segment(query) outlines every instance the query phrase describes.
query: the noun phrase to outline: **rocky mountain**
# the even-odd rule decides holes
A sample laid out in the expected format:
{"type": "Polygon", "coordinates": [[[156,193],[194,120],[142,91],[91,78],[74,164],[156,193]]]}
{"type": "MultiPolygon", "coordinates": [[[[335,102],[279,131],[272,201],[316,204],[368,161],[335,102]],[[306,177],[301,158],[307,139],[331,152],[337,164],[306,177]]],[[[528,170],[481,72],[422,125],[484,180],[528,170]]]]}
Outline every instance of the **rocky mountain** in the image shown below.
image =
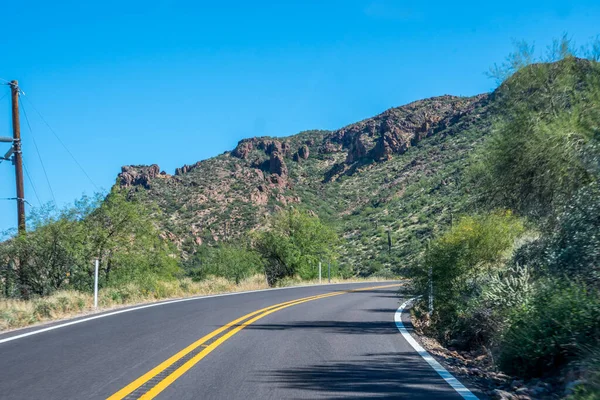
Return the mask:
{"type": "Polygon", "coordinates": [[[178,168],[173,175],[161,172],[159,166],[123,166],[116,184],[158,205],[162,212],[162,228],[167,236],[176,241],[185,253],[195,245],[208,244],[237,237],[260,226],[267,215],[290,205],[312,210],[338,227],[346,243],[342,261],[364,274],[386,267],[396,269],[410,262],[434,229],[449,222],[453,212],[460,212],[463,196],[458,181],[470,151],[479,144],[490,128],[490,104],[493,100],[494,94],[484,94],[472,97],[442,96],[418,101],[388,110],[376,116],[333,131],[308,131],[282,138],[264,137],[244,139],[231,151],[212,158],[178,168]],[[403,260],[403,265],[393,265],[391,260],[403,260]],[[393,247],[388,249],[388,229],[393,247]]]}

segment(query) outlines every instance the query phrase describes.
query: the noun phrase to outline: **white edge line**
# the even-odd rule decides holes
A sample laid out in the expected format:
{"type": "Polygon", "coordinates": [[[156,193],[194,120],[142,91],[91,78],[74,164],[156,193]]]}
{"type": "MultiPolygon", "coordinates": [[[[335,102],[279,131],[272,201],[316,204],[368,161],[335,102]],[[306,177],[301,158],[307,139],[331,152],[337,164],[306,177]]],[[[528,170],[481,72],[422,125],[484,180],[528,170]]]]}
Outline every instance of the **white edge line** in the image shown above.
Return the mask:
{"type": "MultiPolygon", "coordinates": [[[[0,339],[0,344],[53,330],[102,318],[120,314],[158,306],[182,302],[212,298],[244,294],[280,290],[313,287],[348,284],[353,284],[352,282],[338,282],[340,283],[308,285],[302,285],[286,287],[264,289],[248,291],[225,293],[210,295],[197,296],[186,298],[159,302],[136,307],[133,307],[111,312],[105,313],[98,315],[44,328],[13,336],[4,339],[0,339]]],[[[369,283],[382,283],[388,281],[373,281],[369,282],[355,282],[354,284],[369,283]]],[[[6,334],[10,334],[10,332],[6,332],[6,334]]]]}
{"type": "Polygon", "coordinates": [[[403,303],[397,310],[394,317],[395,322],[398,329],[405,339],[414,349],[439,375],[443,379],[460,395],[465,399],[472,400],[476,400],[479,398],[468,389],[456,378],[438,362],[415,340],[405,327],[402,321],[402,314],[407,305],[419,297],[415,297],[403,303]]]}

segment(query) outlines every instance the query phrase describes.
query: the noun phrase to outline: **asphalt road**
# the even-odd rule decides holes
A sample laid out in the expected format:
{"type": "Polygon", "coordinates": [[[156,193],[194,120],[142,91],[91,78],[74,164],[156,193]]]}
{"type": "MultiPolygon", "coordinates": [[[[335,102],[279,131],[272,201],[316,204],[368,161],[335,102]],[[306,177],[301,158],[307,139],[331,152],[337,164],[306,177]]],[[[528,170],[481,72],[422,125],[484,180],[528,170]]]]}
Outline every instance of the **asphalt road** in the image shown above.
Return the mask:
{"type": "MultiPolygon", "coordinates": [[[[157,399],[240,399],[371,398],[456,399],[461,398],[406,342],[395,326],[394,314],[403,298],[399,286],[350,292],[267,310],[268,314],[253,322],[223,328],[221,332],[172,364],[153,379],[138,379],[204,336],[247,314],[263,308],[301,298],[353,289],[384,285],[390,283],[367,283],[296,288],[209,298],[169,304],[118,314],[33,335],[0,344],[0,399],[104,399],[137,382],[143,383],[126,398],[150,397],[151,391],[161,387],[157,399]]],[[[0,340],[21,332],[0,335],[0,340]]]]}

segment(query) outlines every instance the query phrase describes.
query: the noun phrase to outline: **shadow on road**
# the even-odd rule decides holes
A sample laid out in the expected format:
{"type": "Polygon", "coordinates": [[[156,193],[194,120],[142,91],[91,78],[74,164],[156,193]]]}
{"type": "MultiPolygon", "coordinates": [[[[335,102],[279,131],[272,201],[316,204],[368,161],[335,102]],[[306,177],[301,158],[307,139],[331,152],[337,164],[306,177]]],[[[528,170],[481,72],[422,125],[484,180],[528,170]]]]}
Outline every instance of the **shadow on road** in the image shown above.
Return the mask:
{"type": "Polygon", "coordinates": [[[363,311],[373,313],[383,313],[389,315],[394,315],[397,310],[397,308],[375,308],[373,309],[363,309],[363,311]]]}
{"type": "Polygon", "coordinates": [[[302,398],[311,397],[310,393],[318,394],[320,399],[325,392],[326,398],[335,399],[354,397],[429,399],[457,399],[461,398],[449,386],[445,384],[429,366],[413,354],[399,354],[381,353],[379,354],[363,354],[359,360],[344,362],[329,362],[322,364],[290,369],[262,371],[258,373],[258,381],[274,383],[280,387],[298,392],[298,396],[293,392],[293,397],[302,398]]]}
{"type": "Polygon", "coordinates": [[[296,330],[318,330],[323,333],[354,334],[398,334],[398,331],[393,321],[295,321],[290,323],[278,324],[253,324],[246,327],[247,330],[260,330],[273,331],[296,330]]]}

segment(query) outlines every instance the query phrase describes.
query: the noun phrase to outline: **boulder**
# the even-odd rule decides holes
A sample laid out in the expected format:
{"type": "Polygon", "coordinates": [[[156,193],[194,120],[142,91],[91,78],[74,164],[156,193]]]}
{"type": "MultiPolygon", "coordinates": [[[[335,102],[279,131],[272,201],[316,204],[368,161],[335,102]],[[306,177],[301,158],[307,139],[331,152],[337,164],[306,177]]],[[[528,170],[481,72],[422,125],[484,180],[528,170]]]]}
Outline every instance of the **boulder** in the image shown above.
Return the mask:
{"type": "Polygon", "coordinates": [[[279,152],[272,152],[269,163],[269,172],[272,174],[276,174],[284,178],[287,178],[288,170],[283,157],[279,152]]]}
{"type": "Polygon", "coordinates": [[[310,153],[309,148],[306,144],[304,145],[303,145],[299,148],[297,153],[300,159],[308,159],[310,153]]]}
{"type": "Polygon", "coordinates": [[[243,140],[238,143],[238,144],[234,150],[232,151],[231,155],[244,160],[253,149],[254,145],[252,140],[243,140]]]}

